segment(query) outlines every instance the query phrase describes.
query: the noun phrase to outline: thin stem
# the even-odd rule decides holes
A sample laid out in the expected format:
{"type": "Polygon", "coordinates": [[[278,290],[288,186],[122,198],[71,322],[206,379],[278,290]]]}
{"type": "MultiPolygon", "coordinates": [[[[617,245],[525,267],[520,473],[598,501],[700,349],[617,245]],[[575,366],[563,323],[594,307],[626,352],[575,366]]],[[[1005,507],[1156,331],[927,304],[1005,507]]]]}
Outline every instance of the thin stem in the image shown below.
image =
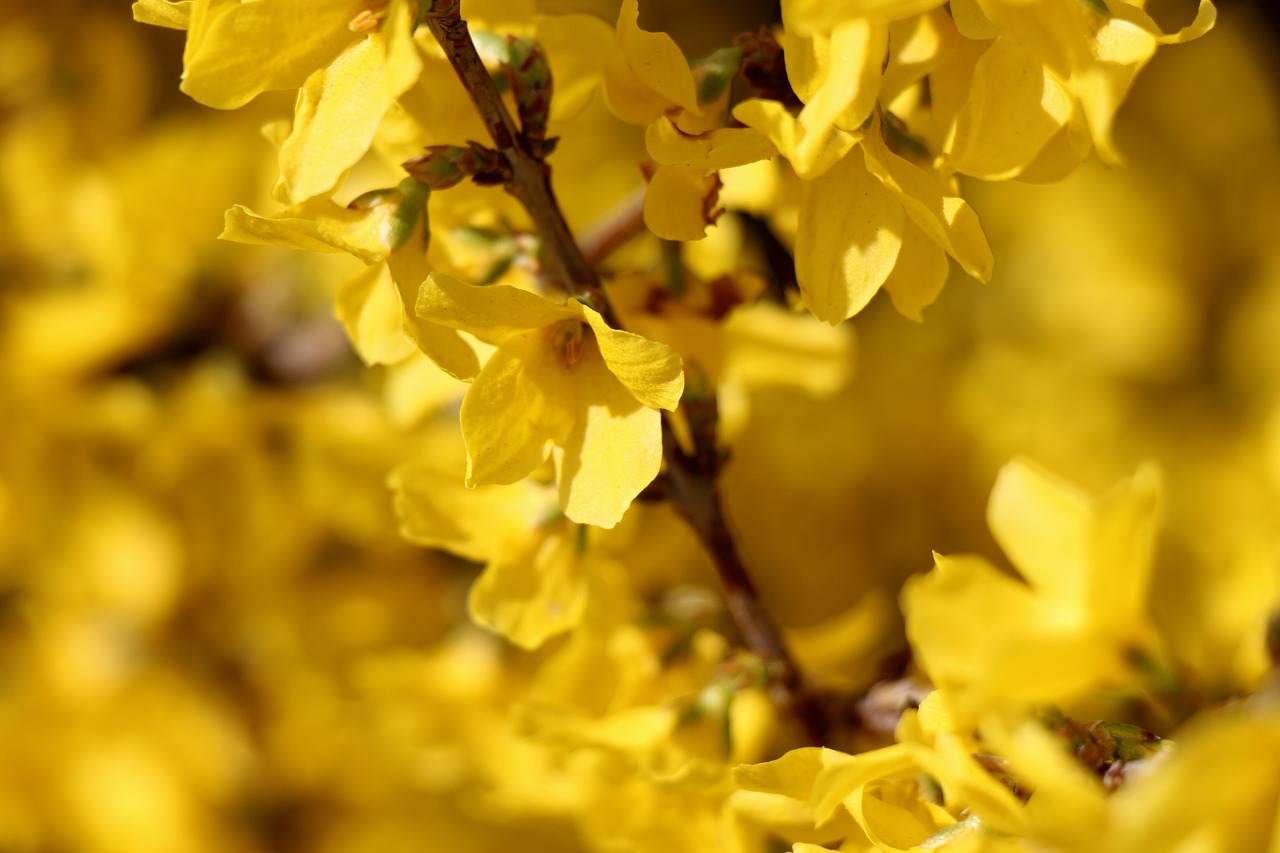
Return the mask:
{"type": "Polygon", "coordinates": [[[770,689],[776,705],[796,718],[809,741],[817,746],[825,742],[829,722],[826,710],[813,692],[808,689],[801,670],[787,646],[776,623],[766,611],[730,531],[718,485],[722,459],[715,436],[718,413],[714,395],[694,398],[687,395],[682,402],[692,434],[693,448],[688,454],[680,445],[669,417],[664,415],[663,431],[664,457],[667,464],[667,499],[692,528],[711,558],[725,594],[729,612],[747,648],[764,661],[771,676],[770,689]]]}
{"type": "MultiPolygon", "coordinates": [[[[823,743],[827,719],[819,702],[806,688],[802,674],[786,646],[777,627],[764,608],[730,533],[717,486],[721,461],[715,442],[717,414],[714,395],[701,395],[695,400],[687,397],[682,406],[686,407],[690,423],[695,425],[693,454],[685,454],[677,441],[669,417],[663,420],[664,457],[668,467],[669,499],[693,529],[713,559],[725,591],[729,611],[747,648],[765,662],[771,675],[770,691],[780,708],[795,715],[811,743],[823,743]]],[[[425,23],[441,45],[479,111],[495,145],[511,165],[512,178],[507,188],[526,208],[543,240],[546,260],[555,274],[562,276],[572,294],[586,297],[614,328],[618,326],[609,301],[592,266],[571,234],[552,191],[548,164],[533,153],[508,112],[468,33],[467,23],[459,18],[457,3],[444,0],[425,16],[425,23]]],[[[623,217],[623,232],[630,233],[636,219],[635,214],[623,217]]],[[[597,261],[613,240],[604,240],[592,256],[597,261]]]]}
{"type": "Polygon", "coordinates": [[[425,23],[440,44],[476,106],[496,147],[506,157],[513,175],[506,187],[525,207],[543,240],[546,259],[554,275],[560,278],[572,295],[586,297],[595,308],[602,309],[607,303],[596,274],[579,249],[558,205],[550,181],[550,167],[531,152],[526,140],[509,114],[494,83],[477,52],[470,36],[467,23],[459,18],[456,3],[452,11],[426,15],[425,23]]]}

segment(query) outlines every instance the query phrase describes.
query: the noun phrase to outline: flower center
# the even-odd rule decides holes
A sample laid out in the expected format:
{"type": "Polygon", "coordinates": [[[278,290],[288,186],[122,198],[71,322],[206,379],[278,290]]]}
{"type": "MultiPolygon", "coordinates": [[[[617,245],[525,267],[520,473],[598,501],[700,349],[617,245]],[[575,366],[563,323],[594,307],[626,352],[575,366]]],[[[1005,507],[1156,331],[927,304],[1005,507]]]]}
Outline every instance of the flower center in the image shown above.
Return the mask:
{"type": "Polygon", "coordinates": [[[571,366],[581,359],[585,324],[578,319],[567,319],[547,327],[547,334],[553,348],[559,356],[562,364],[566,366],[571,366]]]}
{"type": "Polygon", "coordinates": [[[367,33],[379,31],[386,16],[388,11],[389,0],[366,0],[364,7],[348,24],[348,29],[354,33],[367,33]]]}

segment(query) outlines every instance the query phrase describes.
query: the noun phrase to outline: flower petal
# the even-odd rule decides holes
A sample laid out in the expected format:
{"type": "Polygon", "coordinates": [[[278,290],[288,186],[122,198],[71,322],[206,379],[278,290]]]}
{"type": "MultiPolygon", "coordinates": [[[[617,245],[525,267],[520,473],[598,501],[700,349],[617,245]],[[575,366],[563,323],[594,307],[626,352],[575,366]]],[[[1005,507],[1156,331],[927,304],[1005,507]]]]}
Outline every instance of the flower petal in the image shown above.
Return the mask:
{"type": "Polygon", "coordinates": [[[969,274],[982,281],[989,280],[993,264],[993,257],[977,216],[967,202],[957,196],[947,195],[947,188],[940,176],[917,166],[889,150],[876,126],[865,138],[866,167],[889,189],[895,194],[911,219],[932,239],[945,249],[969,274]]]}
{"type": "Polygon", "coordinates": [[[665,33],[644,31],[638,26],[639,8],[637,0],[624,0],[620,9],[617,27],[617,40],[622,53],[628,63],[645,84],[672,103],[694,114],[700,114],[695,82],[686,58],[673,39],[665,33]]]}
{"type": "Polygon", "coordinates": [[[888,26],[861,19],[841,23],[831,32],[829,40],[822,38],[815,39],[820,54],[819,65],[823,72],[820,83],[799,115],[799,122],[805,129],[805,135],[796,141],[795,160],[808,168],[819,159],[827,145],[827,139],[836,127],[846,131],[854,131],[863,124],[874,108],[881,81],[881,75],[888,49],[888,26]]]}
{"type": "Polygon", "coordinates": [[[195,0],[136,0],[132,6],[134,20],[142,23],[187,31],[190,26],[192,8],[195,0]]]}
{"type": "Polygon", "coordinates": [[[568,307],[559,306],[536,294],[506,285],[479,286],[468,284],[446,274],[433,272],[428,275],[418,291],[415,312],[420,318],[471,334],[484,341],[497,345],[516,335],[551,325],[561,320],[578,318],[579,314],[568,307]]]}
{"type": "Polygon", "coordinates": [[[735,167],[770,158],[778,153],[776,146],[759,131],[749,128],[721,128],[705,134],[689,135],[680,131],[669,118],[660,117],[646,128],[645,140],[648,153],[658,164],[689,167],[708,171],[735,167]]]}
{"type": "Polygon", "coordinates": [[[745,125],[765,135],[792,166],[800,178],[808,180],[822,175],[851,150],[861,137],[860,133],[850,133],[836,128],[822,137],[822,147],[810,145],[806,147],[806,156],[802,159],[797,152],[809,133],[806,128],[781,102],[760,99],[751,99],[734,106],[733,116],[745,125]]]}
{"type": "Polygon", "coordinates": [[[649,231],[660,239],[679,242],[700,240],[705,236],[706,228],[712,221],[712,212],[716,205],[718,180],[714,172],[679,166],[659,166],[647,185],[643,208],[644,222],[649,231]]]}
{"type": "Polygon", "coordinates": [[[241,107],[263,91],[298,88],[314,71],[325,66],[357,37],[347,27],[360,5],[350,0],[261,0],[252,3],[241,0],[196,0],[191,9],[190,24],[185,48],[181,90],[201,103],[224,110],[241,107]]]}
{"type": "Polygon", "coordinates": [[[535,649],[551,638],[572,628],[581,622],[587,599],[587,585],[572,526],[562,520],[547,531],[523,537],[515,547],[510,541],[489,564],[472,585],[468,599],[469,613],[476,622],[498,633],[525,649],[535,649]]]}
{"type": "Polygon", "coordinates": [[[531,527],[554,509],[555,496],[547,487],[528,482],[466,488],[461,477],[462,458],[443,460],[435,456],[414,461],[395,470],[389,478],[402,535],[415,544],[443,549],[469,560],[483,562],[497,558],[499,549],[508,538],[527,536],[531,527]]]}
{"type": "Polygon", "coordinates": [[[578,396],[578,411],[572,434],[556,454],[561,506],[567,516],[577,522],[607,528],[615,526],[635,498],[658,474],[662,458],[661,425],[658,411],[641,403],[610,370],[595,346],[586,346],[579,361],[572,367],[578,396]]]}
{"type": "Polygon", "coordinates": [[[274,245],[306,251],[329,252],[346,251],[370,265],[384,259],[391,248],[388,237],[392,212],[391,205],[353,211],[325,199],[313,199],[302,205],[295,205],[279,213],[263,216],[238,204],[226,212],[223,231],[218,238],[247,244],[274,245]]]}
{"type": "Polygon", "coordinates": [[[370,266],[340,286],[335,298],[335,313],[346,329],[348,337],[360,358],[368,365],[396,363],[413,352],[413,344],[403,332],[403,310],[389,272],[384,266],[370,266]]]}
{"type": "Polygon", "coordinates": [[[842,22],[857,18],[884,21],[896,20],[916,15],[943,4],[944,0],[783,0],[784,20],[798,31],[807,34],[817,31],[829,30],[842,22]]]}
{"type": "Polygon", "coordinates": [[[639,402],[649,407],[674,410],[683,392],[684,384],[683,364],[679,355],[666,345],[635,334],[609,327],[599,313],[583,305],[584,316],[594,332],[600,353],[609,370],[639,402]]]}
{"type": "Polygon", "coordinates": [[[509,484],[524,478],[545,461],[552,444],[563,444],[574,429],[576,416],[573,407],[577,394],[574,381],[540,329],[509,338],[490,358],[468,391],[461,407],[461,424],[468,455],[467,486],[486,483],[509,484]]]}
{"type": "Polygon", "coordinates": [[[409,32],[411,24],[408,3],[392,0],[382,30],[349,45],[337,58],[308,77],[299,94],[292,132],[280,147],[279,156],[282,179],[289,197],[297,202],[332,190],[352,166],[368,151],[379,123],[391,104],[417,80],[422,67],[409,32]]]}
{"type": "Polygon", "coordinates": [[[976,63],[967,100],[955,119],[946,157],[949,168],[987,180],[1002,180],[1018,176],[1039,154],[1056,134],[1071,121],[1076,109],[1074,99],[1031,53],[1011,39],[996,39],[976,63]]]}
{"type": "Polygon", "coordinates": [[[807,306],[816,317],[834,325],[860,311],[888,278],[898,260],[901,247],[904,214],[902,204],[867,170],[862,152],[852,152],[819,179],[804,182],[795,251],[796,276],[807,306]]]}
{"type": "Polygon", "coordinates": [[[933,303],[940,293],[947,279],[950,269],[946,254],[941,247],[928,238],[914,222],[908,219],[903,222],[902,245],[896,265],[882,286],[889,295],[896,309],[903,315],[918,322],[923,320],[922,309],[933,303]]]}

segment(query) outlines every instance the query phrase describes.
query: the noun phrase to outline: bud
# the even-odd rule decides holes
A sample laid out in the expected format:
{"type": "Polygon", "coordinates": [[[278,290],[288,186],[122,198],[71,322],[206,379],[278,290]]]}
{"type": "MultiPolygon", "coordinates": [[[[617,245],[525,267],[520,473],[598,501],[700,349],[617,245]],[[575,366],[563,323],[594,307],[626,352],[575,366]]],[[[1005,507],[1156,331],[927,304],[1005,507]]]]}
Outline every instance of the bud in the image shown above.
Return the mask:
{"type": "Polygon", "coordinates": [[[727,93],[743,62],[743,49],[737,46],[718,49],[706,57],[689,62],[697,87],[697,97],[700,105],[715,103],[727,93]]]}
{"type": "Polygon", "coordinates": [[[510,168],[505,159],[499,152],[474,142],[468,142],[466,146],[447,145],[427,146],[425,154],[404,162],[402,166],[415,179],[430,188],[437,190],[449,188],[468,178],[478,185],[491,185],[507,183],[511,178],[510,168]]]}
{"type": "Polygon", "coordinates": [[[741,34],[734,38],[734,44],[742,52],[741,75],[756,97],[780,102],[789,106],[800,107],[801,101],[792,89],[785,65],[783,49],[768,27],[762,27],[758,32],[741,34]]]}
{"type": "Polygon", "coordinates": [[[522,131],[531,153],[539,159],[549,155],[554,148],[556,140],[547,138],[546,134],[553,86],[551,72],[544,53],[538,44],[532,40],[524,37],[507,36],[508,55],[506,64],[511,90],[515,98],[522,131]]]}

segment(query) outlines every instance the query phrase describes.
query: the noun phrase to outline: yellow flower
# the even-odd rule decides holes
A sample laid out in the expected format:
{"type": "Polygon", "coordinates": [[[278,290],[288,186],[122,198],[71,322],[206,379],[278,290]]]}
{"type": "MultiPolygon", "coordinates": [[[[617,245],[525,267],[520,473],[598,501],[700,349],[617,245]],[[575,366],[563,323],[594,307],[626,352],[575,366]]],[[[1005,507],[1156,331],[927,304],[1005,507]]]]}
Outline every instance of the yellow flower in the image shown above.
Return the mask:
{"type": "Polygon", "coordinates": [[[926,165],[920,165],[892,150],[884,135],[898,133],[876,117],[863,134],[835,129],[832,142],[810,161],[801,152],[800,125],[774,102],[754,101],[739,105],[734,114],[745,123],[761,128],[800,172],[806,165],[813,170],[803,184],[795,248],[796,276],[806,305],[816,317],[834,325],[860,311],[883,286],[904,315],[919,320],[921,309],[936,298],[948,273],[947,255],[955,259],[967,273],[984,282],[990,277],[993,257],[977,216],[945,177],[926,165]]]}
{"type": "MultiPolygon", "coordinates": [[[[1212,29],[1217,11],[1210,0],[1200,0],[1194,22],[1176,33],[1166,35],[1139,5],[1118,0],[1043,0],[1034,4],[1015,0],[958,0],[951,6],[959,31],[970,39],[1010,38],[1041,65],[1051,81],[1045,88],[1047,112],[1059,110],[1051,105],[1059,84],[1077,100],[1093,142],[1102,157],[1115,161],[1118,157],[1111,140],[1111,128],[1116,112],[1138,72],[1149,61],[1160,45],[1177,44],[1195,39],[1212,29]]],[[[997,87],[1022,85],[1028,78],[1008,76],[997,82],[997,87]]]]}
{"type": "Polygon", "coordinates": [[[1026,461],[1014,461],[1002,469],[992,493],[987,516],[992,532],[1026,582],[1010,577],[978,557],[937,557],[934,571],[909,581],[903,592],[903,606],[916,659],[939,687],[970,691],[973,695],[1034,703],[1072,701],[1105,684],[1123,682],[1127,656],[1135,650],[1150,650],[1152,629],[1145,614],[1161,488],[1158,474],[1146,466],[1111,494],[1096,500],[1026,461]]]}
{"type": "Polygon", "coordinates": [[[413,16],[409,0],[323,0],[317,4],[290,0],[193,0],[189,7],[147,1],[135,4],[135,14],[140,20],[187,28],[182,90],[201,103],[221,109],[240,108],[262,92],[300,88],[292,131],[279,147],[283,189],[290,200],[301,201],[332,190],[350,168],[368,151],[379,123],[393,103],[416,82],[423,67],[412,34],[413,16]]]}
{"type": "Polygon", "coordinates": [[[587,594],[586,563],[589,555],[579,546],[577,528],[557,511],[553,490],[534,482],[464,489],[452,464],[437,453],[399,468],[390,479],[403,536],[419,545],[441,548],[486,566],[471,588],[467,605],[474,621],[527,649],[537,648],[548,639],[576,626],[582,620],[587,594]]]}
{"type": "Polygon", "coordinates": [[[684,54],[669,34],[644,31],[638,26],[639,0],[624,0],[620,8],[617,26],[617,48],[605,70],[603,96],[611,111],[625,121],[637,124],[648,123],[665,114],[673,114],[684,131],[694,133],[709,130],[711,126],[701,126],[704,112],[700,103],[697,83],[684,54]]]}
{"type": "Polygon", "coordinates": [[[685,385],[681,360],[669,347],[608,326],[599,313],[573,299],[561,306],[537,295],[508,286],[474,286],[434,272],[423,283],[417,301],[418,318],[471,334],[497,348],[475,379],[461,406],[461,422],[468,455],[466,485],[517,483],[543,464],[554,446],[561,507],[574,522],[613,527],[634,498],[659,473],[662,451],[659,409],[674,410],[685,385]]]}

